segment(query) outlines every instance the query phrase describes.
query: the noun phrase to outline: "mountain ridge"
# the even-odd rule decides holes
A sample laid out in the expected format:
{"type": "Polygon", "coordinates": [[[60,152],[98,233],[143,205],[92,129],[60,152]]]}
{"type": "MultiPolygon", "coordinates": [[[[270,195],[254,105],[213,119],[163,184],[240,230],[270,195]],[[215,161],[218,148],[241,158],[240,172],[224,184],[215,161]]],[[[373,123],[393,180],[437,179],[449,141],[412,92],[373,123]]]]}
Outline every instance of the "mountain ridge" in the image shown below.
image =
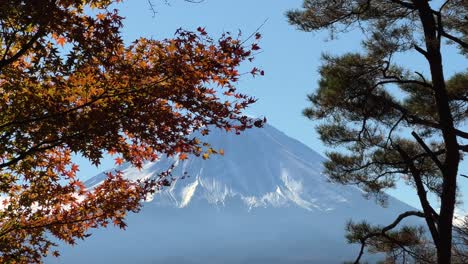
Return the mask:
{"type": "MultiPolygon", "coordinates": [[[[267,125],[261,129],[251,129],[238,136],[215,130],[203,139],[215,147],[224,149],[224,156],[214,156],[208,160],[192,157],[183,161],[177,161],[177,157],[163,158],[159,162],[146,163],[140,171],[127,164],[119,168],[127,178],[133,180],[150,177],[178,162],[173,171],[174,176],[182,178],[186,171],[190,177],[176,180],[173,185],[158,192],[145,203],[141,212],[128,216],[128,230],[123,231],[112,228],[105,230],[96,230],[91,238],[72,249],[64,245],[62,257],[57,260],[50,259],[49,263],[154,263],[221,263],[242,263],[251,264],[266,263],[279,264],[314,263],[340,263],[354,258],[358,247],[346,244],[344,228],[346,223],[351,218],[356,221],[363,220],[378,224],[385,224],[402,212],[414,209],[393,197],[389,197],[388,208],[382,208],[373,201],[364,198],[361,190],[355,187],[332,183],[321,172],[325,158],[298,141],[287,136],[272,126],[267,125]]],[[[104,173],[87,180],[87,186],[93,187],[105,178],[104,173]]],[[[377,257],[367,257],[371,261],[377,257]]]]}
{"type": "MultiPolygon", "coordinates": [[[[277,205],[292,202],[308,210],[315,206],[311,203],[314,199],[310,194],[317,191],[317,186],[326,185],[321,191],[335,197],[337,201],[345,202],[346,198],[338,192],[349,193],[351,189],[358,193],[362,193],[359,189],[352,186],[343,186],[339,184],[329,183],[325,175],[321,175],[323,157],[300,142],[287,136],[268,124],[265,128],[244,132],[248,135],[234,135],[216,131],[203,139],[217,147],[222,147],[225,151],[224,157],[216,156],[206,161],[193,156],[183,161],[178,161],[177,157],[164,157],[160,161],[146,163],[142,169],[136,169],[127,164],[120,167],[126,177],[133,180],[156,176],[158,172],[170,167],[173,163],[177,165],[173,172],[177,179],[184,178],[183,180],[176,180],[173,184],[156,195],[174,201],[178,207],[186,207],[191,200],[196,189],[203,189],[205,198],[210,203],[222,203],[227,196],[233,197],[239,195],[250,208],[268,205],[277,205]],[[245,141],[244,145],[251,146],[255,145],[254,149],[241,150],[238,144],[232,144],[238,140],[245,141]],[[304,190],[305,181],[315,185],[312,190],[304,190]],[[330,186],[339,191],[332,193],[328,192],[330,186]],[[251,174],[249,180],[241,175],[251,174]],[[301,155],[313,156],[308,159],[301,157],[301,155]],[[190,172],[189,177],[183,176],[185,172],[190,172]],[[267,141],[268,144],[254,144],[260,142],[267,141]],[[247,158],[242,157],[244,152],[248,153],[247,158]],[[261,158],[252,159],[252,156],[261,158]],[[273,160],[267,157],[274,156],[273,160]],[[302,196],[307,196],[305,201],[302,196]],[[290,172],[291,168],[296,171],[290,172]],[[250,173],[257,170],[255,174],[250,173]]],[[[105,177],[105,172],[85,182],[86,186],[92,186],[100,183],[105,177]]]]}

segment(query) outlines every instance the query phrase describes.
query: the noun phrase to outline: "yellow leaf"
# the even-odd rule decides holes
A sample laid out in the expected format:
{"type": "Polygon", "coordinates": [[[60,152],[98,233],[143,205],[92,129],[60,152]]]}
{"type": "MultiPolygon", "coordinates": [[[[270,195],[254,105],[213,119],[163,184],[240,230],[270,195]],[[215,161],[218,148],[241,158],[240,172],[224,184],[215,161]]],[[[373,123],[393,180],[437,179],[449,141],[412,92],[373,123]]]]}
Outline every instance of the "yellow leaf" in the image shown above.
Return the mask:
{"type": "Polygon", "coordinates": [[[102,13],[100,13],[96,15],[97,19],[102,21],[103,20],[106,18],[106,15],[102,13]]]}

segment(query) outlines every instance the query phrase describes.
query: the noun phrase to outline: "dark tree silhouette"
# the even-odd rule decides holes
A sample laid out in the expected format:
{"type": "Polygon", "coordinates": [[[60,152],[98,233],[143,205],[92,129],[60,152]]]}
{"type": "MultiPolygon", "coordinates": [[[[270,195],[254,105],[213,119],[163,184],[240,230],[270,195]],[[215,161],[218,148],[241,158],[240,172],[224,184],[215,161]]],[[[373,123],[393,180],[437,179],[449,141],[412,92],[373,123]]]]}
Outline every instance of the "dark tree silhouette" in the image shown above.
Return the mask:
{"type": "Polygon", "coordinates": [[[349,223],[349,242],[361,243],[362,249],[354,263],[358,263],[366,245],[377,251],[392,252],[397,248],[421,262],[433,260],[423,254],[416,254],[412,250],[424,240],[420,229],[407,227],[395,231],[402,219],[413,216],[424,218],[437,253],[437,264],[451,264],[453,221],[457,192],[458,168],[464,153],[468,152],[468,146],[463,143],[468,137],[468,133],[462,129],[462,124],[466,122],[468,97],[468,75],[465,69],[446,80],[443,69],[443,56],[441,48],[445,42],[458,48],[463,57],[468,51],[468,2],[463,0],[448,0],[437,5],[427,0],[338,0],[334,1],[318,0],[305,0],[302,9],[292,10],[287,13],[290,23],[305,31],[328,29],[332,35],[355,29],[364,31],[366,37],[363,41],[364,53],[339,56],[323,56],[324,63],[320,70],[321,77],[318,90],[309,96],[312,106],[303,112],[307,117],[326,121],[317,128],[322,140],[330,146],[341,148],[328,154],[329,160],[325,164],[326,172],[333,181],[345,184],[357,184],[370,195],[383,199],[382,191],[394,187],[397,180],[402,178],[416,190],[423,212],[402,212],[391,225],[374,227],[366,223],[349,223]],[[394,54],[416,52],[425,58],[430,71],[428,77],[411,69],[411,65],[398,65],[394,54]],[[440,200],[440,211],[427,198],[428,192],[434,193],[440,200]]]}

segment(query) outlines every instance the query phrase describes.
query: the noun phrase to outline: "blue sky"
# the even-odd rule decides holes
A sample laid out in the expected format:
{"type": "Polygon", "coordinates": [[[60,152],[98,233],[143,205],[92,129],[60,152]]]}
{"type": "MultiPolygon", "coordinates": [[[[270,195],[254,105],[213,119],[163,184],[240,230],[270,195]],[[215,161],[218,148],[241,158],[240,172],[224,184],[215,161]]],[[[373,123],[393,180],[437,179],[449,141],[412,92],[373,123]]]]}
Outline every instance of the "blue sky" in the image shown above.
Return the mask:
{"type": "MultiPolygon", "coordinates": [[[[306,95],[314,90],[319,77],[318,70],[322,53],[339,54],[361,50],[360,44],[361,36],[357,31],[339,36],[338,40],[327,41],[328,32],[308,33],[299,31],[288,24],[284,14],[287,10],[300,7],[303,0],[205,0],[197,5],[180,0],[167,0],[168,4],[163,0],[151,0],[157,12],[154,17],[147,0],[133,0],[117,5],[125,19],[123,33],[124,39],[130,42],[142,36],[160,39],[172,37],[178,28],[193,30],[200,26],[205,28],[213,38],[226,31],[235,32],[241,30],[244,36],[248,36],[267,20],[259,32],[263,35],[260,45],[263,49],[253,63],[265,70],[265,76],[256,78],[246,75],[239,83],[239,89],[258,98],[258,102],[248,110],[249,114],[267,117],[269,123],[292,137],[297,139],[322,154],[326,151],[314,130],[315,123],[302,116],[301,111],[308,106],[306,95]]],[[[444,69],[448,77],[457,71],[466,70],[466,59],[449,48],[446,53],[444,69]]],[[[416,54],[398,57],[402,64],[411,65],[412,68],[427,74],[428,70],[422,57],[416,54]]],[[[390,190],[391,194],[416,207],[420,207],[415,193],[409,188],[403,187],[396,190],[390,190]]],[[[102,170],[112,167],[112,160],[105,160],[100,168],[94,168],[80,159],[80,175],[84,177],[92,176],[102,170]]],[[[468,180],[460,178],[460,189],[466,192],[468,188],[468,180]]],[[[465,162],[459,170],[468,175],[468,166],[465,162]]],[[[463,208],[468,209],[468,200],[465,196],[463,208]]]]}

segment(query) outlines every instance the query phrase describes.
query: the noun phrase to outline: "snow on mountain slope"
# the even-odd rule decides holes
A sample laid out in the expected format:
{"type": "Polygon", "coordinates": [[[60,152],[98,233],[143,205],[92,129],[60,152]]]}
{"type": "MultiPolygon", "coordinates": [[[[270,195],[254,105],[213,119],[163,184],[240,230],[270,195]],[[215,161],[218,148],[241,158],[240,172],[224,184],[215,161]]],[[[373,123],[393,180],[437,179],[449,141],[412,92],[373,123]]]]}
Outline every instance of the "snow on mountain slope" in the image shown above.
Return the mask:
{"type": "MultiPolygon", "coordinates": [[[[173,176],[182,176],[186,171],[190,177],[178,180],[170,187],[156,194],[145,205],[141,213],[129,216],[127,232],[114,229],[96,231],[91,238],[72,249],[65,247],[60,259],[49,259],[48,263],[242,263],[250,264],[265,263],[337,263],[354,258],[356,247],[347,245],[344,236],[344,225],[349,218],[383,224],[391,222],[400,212],[413,209],[390,196],[388,208],[382,208],[370,200],[364,199],[361,191],[354,187],[330,183],[321,172],[324,158],[303,144],[287,136],[271,126],[267,125],[261,129],[252,129],[238,136],[220,131],[214,131],[204,139],[215,147],[224,149],[225,156],[214,156],[208,160],[192,157],[187,160],[179,162],[171,158],[165,158],[158,162],[148,163],[140,170],[125,165],[120,168],[129,179],[135,179],[151,177],[166,169],[174,162],[178,162],[173,176]]],[[[100,183],[105,176],[100,174],[85,182],[90,187],[100,183]]]]}
{"type": "MultiPolygon", "coordinates": [[[[225,151],[225,156],[213,156],[208,160],[192,157],[180,163],[174,171],[174,176],[182,176],[186,171],[190,177],[177,181],[169,188],[156,195],[155,203],[174,206],[181,208],[186,207],[193,203],[204,201],[212,205],[222,206],[231,199],[241,199],[248,209],[270,206],[276,207],[291,206],[297,206],[309,210],[327,211],[346,204],[357,196],[361,199],[360,191],[355,188],[328,183],[325,176],[321,174],[322,163],[324,158],[299,142],[288,137],[268,124],[265,128],[248,131],[241,135],[216,131],[204,139],[216,147],[222,147],[225,151]]],[[[179,163],[176,159],[164,158],[160,161],[148,163],[141,170],[125,165],[119,169],[123,171],[126,177],[133,180],[154,176],[175,162],[179,163]]],[[[92,186],[101,182],[106,175],[101,174],[86,182],[87,186],[92,186]]]]}

